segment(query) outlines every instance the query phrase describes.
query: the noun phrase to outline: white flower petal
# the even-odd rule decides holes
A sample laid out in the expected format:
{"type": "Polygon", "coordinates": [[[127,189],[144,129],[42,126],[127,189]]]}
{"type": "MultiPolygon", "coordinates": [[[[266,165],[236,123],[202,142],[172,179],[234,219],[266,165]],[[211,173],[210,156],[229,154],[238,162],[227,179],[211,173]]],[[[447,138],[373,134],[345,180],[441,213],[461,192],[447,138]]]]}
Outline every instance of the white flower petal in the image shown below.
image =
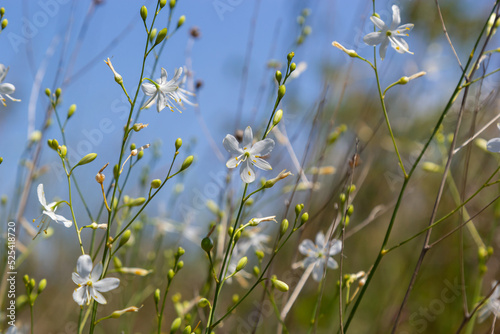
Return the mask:
{"type": "Polygon", "coordinates": [[[168,103],[167,98],[164,94],[160,93],[157,96],[157,111],[160,112],[166,107],[168,103]]]}
{"type": "Polygon", "coordinates": [[[313,256],[316,252],[316,247],[312,241],[308,239],[306,239],[302,241],[298,249],[301,254],[308,256],[313,256]]]}
{"type": "Polygon", "coordinates": [[[91,291],[92,296],[98,303],[102,304],[106,304],[107,302],[103,295],[96,290],[95,288],[91,288],[92,292],[91,291]]]}
{"type": "Polygon", "coordinates": [[[391,25],[391,29],[393,29],[398,26],[399,26],[401,22],[400,15],[400,10],[398,6],[397,5],[393,5],[392,8],[393,16],[391,25]]]}
{"type": "Polygon", "coordinates": [[[500,138],[494,138],[488,141],[486,146],[488,151],[496,153],[500,153],[500,138]]]}
{"type": "Polygon", "coordinates": [[[328,268],[335,269],[339,268],[338,267],[338,263],[331,257],[328,257],[327,264],[328,268]]]}
{"type": "Polygon", "coordinates": [[[414,25],[415,24],[405,24],[396,28],[393,32],[394,33],[399,36],[407,36],[407,33],[413,29],[414,25]]]}
{"type": "Polygon", "coordinates": [[[313,279],[318,282],[321,281],[324,271],[324,261],[316,261],[316,262],[313,269],[312,274],[313,279]]]}
{"type": "Polygon", "coordinates": [[[114,289],[118,287],[121,281],[117,278],[104,278],[94,283],[93,286],[95,289],[101,292],[106,292],[114,289]]]}
{"type": "Polygon", "coordinates": [[[246,183],[251,183],[256,180],[254,179],[256,178],[255,173],[253,166],[250,162],[249,159],[247,159],[241,163],[240,174],[241,179],[246,183]]]}
{"type": "Polygon", "coordinates": [[[329,251],[329,255],[334,255],[339,254],[342,248],[342,242],[339,240],[334,239],[333,241],[332,239],[331,245],[329,251]]]}
{"type": "Polygon", "coordinates": [[[145,82],[143,83],[142,83],[141,87],[144,93],[145,94],[149,96],[153,95],[153,96],[157,93],[157,89],[155,85],[153,83],[149,82],[145,82]]]}
{"type": "Polygon", "coordinates": [[[44,208],[47,208],[47,205],[44,192],[43,184],[39,184],[37,187],[37,192],[39,201],[44,208]]]}
{"type": "Polygon", "coordinates": [[[152,96],[143,104],[144,105],[140,108],[143,109],[151,107],[151,105],[156,101],[154,101],[156,97],[156,94],[152,96]]]}
{"type": "MultiPolygon", "coordinates": [[[[52,215],[54,216],[53,220],[57,223],[61,223],[67,228],[72,226],[72,221],[67,219],[64,217],[60,215],[58,215],[54,213],[52,213],[51,217],[52,219],[52,215]]],[[[46,212],[45,210],[44,213],[46,212]]]]}
{"type": "Polygon", "coordinates": [[[167,82],[168,75],[167,71],[163,68],[161,68],[161,77],[159,81],[159,84],[162,85],[166,84],[167,82]]]}
{"type": "Polygon", "coordinates": [[[253,145],[249,152],[252,156],[261,157],[269,154],[273,149],[275,145],[275,144],[274,140],[270,138],[266,138],[266,139],[259,141],[253,145]]]}
{"type": "MultiPolygon", "coordinates": [[[[0,84],[0,93],[2,94],[6,94],[8,97],[8,94],[13,94],[15,91],[15,87],[13,84],[7,83],[4,83],[0,84]]],[[[8,98],[12,99],[11,97],[8,98]]]]}
{"type": "Polygon", "coordinates": [[[233,136],[229,134],[224,138],[223,143],[223,145],[226,150],[232,155],[230,156],[237,156],[242,155],[243,151],[239,146],[237,139],[233,136]]]}
{"type": "Polygon", "coordinates": [[[324,251],[324,250],[326,247],[326,243],[325,236],[321,230],[320,232],[318,232],[316,236],[315,241],[317,247],[320,251],[324,251]]]}
{"type": "Polygon", "coordinates": [[[255,158],[253,159],[252,160],[253,164],[257,167],[264,170],[272,170],[272,166],[266,161],[260,158],[253,157],[255,158]]]}
{"type": "Polygon", "coordinates": [[[314,265],[318,260],[319,259],[315,256],[310,256],[308,257],[307,257],[302,261],[301,262],[302,267],[307,269],[310,265],[314,265]]]}
{"type": "Polygon", "coordinates": [[[90,256],[88,255],[82,255],[78,258],[77,265],[77,272],[82,279],[89,278],[92,270],[92,260],[90,256]]]}
{"type": "Polygon", "coordinates": [[[81,306],[83,306],[86,302],[87,297],[86,294],[87,287],[86,286],[82,286],[74,290],[73,294],[73,298],[76,303],[81,306]]]}
{"type": "Polygon", "coordinates": [[[388,29],[387,25],[379,18],[375,16],[370,16],[370,19],[374,25],[378,28],[383,31],[388,29]]]}
{"type": "Polygon", "coordinates": [[[8,72],[8,68],[5,65],[1,64],[0,65],[0,82],[2,82],[5,78],[8,72]]]}
{"type": "Polygon", "coordinates": [[[91,277],[92,281],[96,284],[96,283],[99,279],[101,275],[103,270],[103,266],[102,263],[98,263],[94,268],[91,273],[91,277]]]}
{"type": "Polygon", "coordinates": [[[386,37],[380,46],[379,49],[379,54],[382,60],[384,60],[388,46],[389,42],[389,39],[387,38],[386,37]]]}
{"type": "Polygon", "coordinates": [[[249,150],[252,145],[253,139],[253,134],[252,130],[250,126],[248,126],[244,131],[242,142],[242,146],[245,151],[245,149],[249,150]]]}
{"type": "Polygon", "coordinates": [[[172,81],[177,82],[181,76],[183,72],[183,67],[180,67],[175,70],[174,76],[172,81]]]}
{"type": "Polygon", "coordinates": [[[391,47],[393,47],[397,52],[402,54],[403,53],[409,52],[409,47],[406,41],[404,41],[401,37],[397,36],[390,36],[389,39],[391,43],[391,47]]]}
{"type": "Polygon", "coordinates": [[[87,283],[87,279],[82,278],[80,275],[74,272],[72,274],[72,279],[75,284],[80,285],[85,285],[83,284],[87,283]]]}
{"type": "Polygon", "coordinates": [[[387,39],[387,36],[384,34],[380,32],[373,32],[364,36],[363,41],[367,44],[371,46],[375,46],[382,43],[383,42],[387,39]]]}

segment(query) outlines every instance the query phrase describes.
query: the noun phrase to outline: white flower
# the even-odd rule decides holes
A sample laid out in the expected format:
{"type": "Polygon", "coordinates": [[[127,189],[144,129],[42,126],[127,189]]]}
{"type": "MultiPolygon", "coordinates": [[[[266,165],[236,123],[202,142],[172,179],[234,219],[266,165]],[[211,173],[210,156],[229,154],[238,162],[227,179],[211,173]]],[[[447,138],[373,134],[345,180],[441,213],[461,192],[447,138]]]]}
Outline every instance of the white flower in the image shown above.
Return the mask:
{"type": "Polygon", "coordinates": [[[495,316],[493,317],[499,318],[500,316],[500,286],[496,286],[498,282],[496,282],[496,281],[492,283],[492,288],[496,288],[490,296],[487,302],[482,307],[479,311],[478,315],[479,321],[480,322],[484,321],[491,313],[495,316]]]}
{"type": "Polygon", "coordinates": [[[233,156],[227,161],[226,166],[229,168],[236,168],[241,162],[240,175],[244,183],[250,183],[254,181],[256,177],[253,165],[264,170],[272,170],[271,164],[261,158],[271,152],[275,144],[274,140],[269,138],[259,141],[252,145],[253,141],[253,132],[249,125],[245,130],[243,135],[243,139],[241,144],[242,148],[240,146],[236,138],[229,134],[224,138],[223,143],[224,148],[233,156]]]}
{"type": "Polygon", "coordinates": [[[151,82],[144,82],[142,85],[142,90],[146,95],[151,96],[145,103],[142,108],[146,108],[151,106],[156,100],[157,106],[158,113],[166,107],[168,107],[172,112],[177,109],[180,113],[178,106],[184,108],[183,101],[190,105],[194,105],[188,100],[187,95],[194,96],[194,94],[182,88],[185,82],[186,77],[181,78],[183,71],[182,67],[175,70],[173,79],[167,81],[167,72],[163,67],[161,70],[162,74],[160,79],[156,80],[157,86],[151,82]]]}
{"type": "Polygon", "coordinates": [[[49,217],[57,223],[61,223],[66,227],[71,227],[72,225],[72,221],[67,219],[64,217],[60,215],[55,214],[57,207],[55,206],[56,202],[54,202],[47,204],[44,192],[43,184],[39,184],[37,188],[37,192],[39,201],[43,207],[44,208],[43,213],[49,217]]]}
{"type": "Polygon", "coordinates": [[[6,76],[8,72],[8,68],[7,68],[2,64],[0,64],[0,102],[5,106],[6,106],[5,101],[6,101],[4,97],[2,96],[4,95],[13,101],[18,102],[21,100],[17,99],[16,99],[10,96],[11,93],[12,95],[15,91],[15,87],[13,84],[7,83],[2,83],[6,76]]]}
{"type": "Polygon", "coordinates": [[[102,263],[98,263],[92,270],[92,258],[88,255],[82,255],[78,258],[77,265],[77,273],[72,274],[72,281],[79,286],[73,293],[73,298],[81,307],[85,304],[89,305],[92,299],[95,299],[98,303],[103,304],[107,303],[106,299],[102,296],[101,292],[106,292],[114,289],[118,287],[120,282],[119,278],[104,278],[100,280],[99,279],[102,273],[103,269],[102,263]]]}
{"type": "Polygon", "coordinates": [[[302,267],[307,268],[312,265],[314,266],[312,273],[313,279],[319,282],[323,276],[325,261],[330,269],[334,269],[338,268],[338,263],[331,257],[334,255],[340,253],[342,246],[342,241],[334,239],[330,242],[326,241],[324,234],[320,231],[316,236],[316,243],[314,243],[308,239],[303,240],[299,246],[299,252],[307,257],[301,262],[302,267]]]}
{"type": "Polygon", "coordinates": [[[242,237],[237,244],[235,248],[241,256],[247,255],[249,251],[253,250],[254,252],[259,250],[267,253],[271,253],[271,249],[265,245],[271,240],[271,237],[267,234],[261,229],[257,227],[258,228],[253,228],[249,230],[245,230],[242,237]]]}
{"type": "Polygon", "coordinates": [[[380,31],[367,34],[363,39],[366,44],[373,46],[380,44],[379,54],[382,60],[385,58],[386,52],[389,42],[394,49],[399,53],[413,53],[409,51],[409,47],[406,41],[401,37],[408,36],[408,32],[413,28],[414,24],[408,24],[400,25],[400,11],[398,6],[394,5],[392,6],[393,16],[392,22],[389,28],[380,18],[371,15],[370,19],[376,27],[380,29],[380,31]]]}
{"type": "MultiPolygon", "coordinates": [[[[490,140],[489,140],[486,145],[487,150],[494,153],[500,153],[500,138],[494,138],[490,140]]],[[[498,123],[497,126],[499,129],[500,131],[500,123],[498,123]]]]}

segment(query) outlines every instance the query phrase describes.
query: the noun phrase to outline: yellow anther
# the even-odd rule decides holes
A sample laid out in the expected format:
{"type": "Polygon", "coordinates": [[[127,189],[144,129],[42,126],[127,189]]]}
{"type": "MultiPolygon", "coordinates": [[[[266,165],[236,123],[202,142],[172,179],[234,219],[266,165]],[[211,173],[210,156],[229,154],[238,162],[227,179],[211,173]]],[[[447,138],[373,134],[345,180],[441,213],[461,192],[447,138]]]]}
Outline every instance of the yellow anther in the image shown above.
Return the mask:
{"type": "Polygon", "coordinates": [[[249,170],[248,175],[251,176],[251,172],[249,170]]]}

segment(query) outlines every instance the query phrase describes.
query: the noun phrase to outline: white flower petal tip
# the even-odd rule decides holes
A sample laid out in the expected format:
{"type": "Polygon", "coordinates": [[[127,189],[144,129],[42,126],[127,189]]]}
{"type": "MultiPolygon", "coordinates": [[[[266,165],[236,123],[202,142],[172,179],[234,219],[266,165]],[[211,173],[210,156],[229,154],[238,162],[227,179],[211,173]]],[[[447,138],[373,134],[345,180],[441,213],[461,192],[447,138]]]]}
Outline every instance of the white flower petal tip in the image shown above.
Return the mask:
{"type": "Polygon", "coordinates": [[[173,79],[167,81],[168,73],[163,67],[161,70],[161,78],[156,81],[156,85],[155,83],[148,81],[143,82],[141,87],[145,95],[150,96],[150,97],[144,104],[141,109],[149,108],[155,101],[157,105],[157,111],[160,112],[167,107],[173,112],[177,110],[181,113],[183,112],[179,108],[184,109],[185,107],[184,103],[193,106],[197,105],[191,102],[190,103],[188,96],[194,96],[195,94],[183,88],[186,80],[186,76],[182,77],[183,71],[183,67],[176,69],[173,79]]]}
{"type": "Polygon", "coordinates": [[[408,24],[400,25],[400,11],[398,6],[394,5],[392,7],[393,14],[392,17],[392,22],[390,26],[385,23],[377,16],[371,16],[370,19],[375,26],[379,29],[379,31],[370,33],[364,36],[363,41],[370,46],[375,46],[380,44],[379,53],[381,60],[385,58],[387,48],[389,44],[397,52],[401,54],[405,53],[414,54],[413,52],[409,51],[409,47],[407,43],[403,38],[409,36],[409,32],[413,29],[414,25],[410,23],[408,24]]]}
{"type": "Polygon", "coordinates": [[[56,202],[54,202],[47,204],[47,202],[45,196],[43,184],[39,184],[37,187],[37,191],[38,199],[44,210],[43,209],[43,214],[47,216],[57,223],[59,224],[63,224],[64,226],[68,228],[72,226],[73,222],[71,220],[67,219],[61,215],[55,214],[56,208],[57,210],[56,202]]]}
{"type": "Polygon", "coordinates": [[[18,102],[22,101],[20,99],[16,99],[11,96],[15,91],[15,87],[13,84],[7,83],[2,83],[4,80],[7,74],[9,69],[2,64],[0,64],[0,101],[4,106],[8,106],[5,104],[6,100],[4,96],[14,102],[18,102]]]}
{"type": "Polygon", "coordinates": [[[119,278],[107,278],[99,279],[102,273],[103,268],[101,263],[98,264],[92,269],[92,258],[88,255],[81,255],[77,261],[77,273],[72,273],[72,281],[79,286],[73,291],[73,298],[76,303],[81,306],[85,305],[89,305],[92,299],[101,304],[106,304],[107,302],[101,292],[107,292],[116,288],[119,286],[120,282],[119,278]]]}
{"type": "Polygon", "coordinates": [[[307,257],[298,263],[304,268],[308,268],[310,266],[314,266],[312,270],[312,276],[314,280],[318,282],[322,279],[325,267],[332,269],[338,269],[338,263],[331,257],[341,252],[342,246],[342,241],[334,239],[329,242],[326,239],[324,234],[320,231],[316,236],[315,243],[308,239],[303,240],[300,244],[298,249],[301,254],[307,257]]]}
{"type": "Polygon", "coordinates": [[[229,134],[224,138],[223,143],[224,148],[231,154],[231,158],[226,162],[226,167],[231,168],[235,168],[241,164],[240,171],[240,176],[244,183],[252,183],[256,178],[254,166],[263,170],[272,170],[272,166],[266,161],[262,157],[267,155],[271,152],[275,145],[274,140],[267,138],[253,144],[253,133],[251,128],[249,125],[243,133],[243,138],[241,144],[239,144],[236,138],[229,134]]]}

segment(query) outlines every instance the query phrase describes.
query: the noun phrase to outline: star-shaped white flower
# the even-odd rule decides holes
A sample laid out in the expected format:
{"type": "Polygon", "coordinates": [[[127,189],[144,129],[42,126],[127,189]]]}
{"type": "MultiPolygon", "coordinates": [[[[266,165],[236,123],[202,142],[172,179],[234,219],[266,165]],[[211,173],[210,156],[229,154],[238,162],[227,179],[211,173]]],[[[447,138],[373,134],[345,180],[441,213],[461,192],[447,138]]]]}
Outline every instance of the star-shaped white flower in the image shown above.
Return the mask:
{"type": "Polygon", "coordinates": [[[496,282],[496,281],[492,283],[492,288],[496,288],[490,296],[488,300],[482,307],[479,311],[478,316],[479,322],[481,322],[485,320],[490,314],[493,314],[495,318],[499,318],[500,316],[500,286],[496,286],[498,282],[496,282]]]}
{"type": "Polygon", "coordinates": [[[226,166],[229,168],[234,168],[241,164],[240,173],[241,179],[246,183],[250,183],[254,181],[256,177],[253,165],[264,170],[272,170],[271,164],[261,158],[271,152],[275,144],[274,140],[267,138],[253,144],[253,133],[251,128],[249,125],[244,132],[241,147],[236,138],[229,134],[224,138],[223,143],[224,148],[231,154],[231,158],[227,161],[226,166]]]}
{"type": "Polygon", "coordinates": [[[320,231],[316,236],[316,243],[314,243],[308,239],[303,240],[299,246],[299,252],[307,257],[301,261],[302,267],[307,268],[312,265],[314,266],[312,273],[313,279],[319,282],[322,278],[324,270],[325,261],[328,268],[334,269],[338,268],[338,263],[331,257],[334,255],[340,253],[342,246],[342,241],[334,239],[330,242],[326,241],[324,234],[320,231]]]}
{"type": "Polygon", "coordinates": [[[408,24],[400,25],[400,11],[398,6],[394,5],[392,7],[393,16],[391,24],[389,28],[380,18],[371,15],[370,19],[373,23],[380,31],[367,34],[363,39],[366,44],[373,46],[380,44],[379,53],[382,61],[385,57],[389,42],[394,49],[399,53],[413,53],[409,51],[409,47],[406,41],[401,37],[409,36],[408,33],[414,26],[413,24],[408,24]]]}
{"type": "Polygon", "coordinates": [[[157,104],[157,111],[159,112],[167,106],[172,112],[177,109],[180,113],[178,106],[184,108],[184,102],[190,105],[194,105],[188,99],[187,95],[194,96],[194,94],[182,88],[185,82],[186,77],[181,78],[183,71],[182,67],[175,70],[173,79],[167,81],[167,72],[163,67],[161,70],[162,74],[160,79],[156,80],[157,85],[147,81],[142,84],[142,89],[145,95],[151,96],[145,103],[142,108],[150,107],[155,101],[157,104]]]}
{"type": "MultiPolygon", "coordinates": [[[[487,146],[486,147],[488,151],[495,153],[500,153],[500,138],[493,138],[487,142],[487,146]]],[[[499,129],[500,131],[500,123],[498,123],[497,126],[499,129]]]]}
{"type": "Polygon", "coordinates": [[[119,278],[104,278],[100,280],[99,279],[102,273],[103,268],[102,263],[99,263],[92,269],[92,258],[88,255],[82,255],[78,258],[77,265],[77,272],[72,274],[72,281],[79,286],[73,293],[73,300],[81,306],[85,304],[88,306],[93,298],[100,304],[106,304],[107,302],[101,292],[106,292],[114,289],[118,287],[120,283],[119,278]]]}
{"type": "Polygon", "coordinates": [[[62,224],[66,227],[71,227],[72,225],[72,221],[67,219],[64,217],[60,215],[55,214],[57,207],[55,206],[56,202],[54,202],[47,204],[44,192],[43,184],[39,184],[37,188],[37,192],[39,201],[43,207],[44,208],[43,213],[45,215],[49,217],[57,223],[62,224]]]}
{"type": "Polygon", "coordinates": [[[18,102],[21,100],[17,99],[16,99],[11,96],[9,96],[15,92],[15,87],[13,84],[7,83],[2,83],[4,80],[8,72],[8,68],[7,68],[2,64],[0,64],[0,102],[5,106],[6,106],[5,99],[3,96],[4,95],[8,98],[13,101],[18,102]]]}

